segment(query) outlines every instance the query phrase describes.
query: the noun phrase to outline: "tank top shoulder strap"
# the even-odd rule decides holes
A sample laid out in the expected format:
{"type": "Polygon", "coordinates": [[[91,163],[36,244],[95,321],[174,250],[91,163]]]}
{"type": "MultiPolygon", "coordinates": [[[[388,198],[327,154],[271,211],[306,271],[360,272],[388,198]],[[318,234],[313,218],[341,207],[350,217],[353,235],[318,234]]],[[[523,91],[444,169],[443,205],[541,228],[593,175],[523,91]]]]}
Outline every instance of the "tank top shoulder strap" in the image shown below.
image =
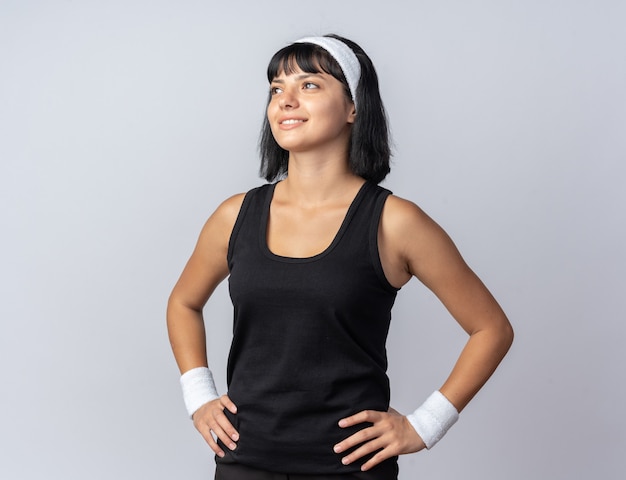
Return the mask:
{"type": "Polygon", "coordinates": [[[395,293],[400,289],[390,284],[385,275],[380,258],[378,239],[378,232],[383,209],[387,199],[393,192],[380,186],[376,185],[374,194],[372,196],[371,216],[367,235],[368,239],[370,256],[372,264],[377,275],[385,288],[389,291],[395,293]]]}
{"type": "Polygon", "coordinates": [[[393,294],[399,290],[390,284],[385,276],[380,258],[378,246],[378,230],[385,201],[392,192],[372,182],[367,182],[362,187],[348,213],[340,234],[343,238],[337,249],[338,255],[362,255],[369,260],[379,281],[385,289],[393,294]]]}
{"type": "Polygon", "coordinates": [[[235,246],[240,236],[257,234],[264,207],[268,200],[268,196],[272,194],[275,184],[266,184],[252,189],[246,193],[239,212],[230,237],[227,256],[227,260],[230,265],[235,246]]]}

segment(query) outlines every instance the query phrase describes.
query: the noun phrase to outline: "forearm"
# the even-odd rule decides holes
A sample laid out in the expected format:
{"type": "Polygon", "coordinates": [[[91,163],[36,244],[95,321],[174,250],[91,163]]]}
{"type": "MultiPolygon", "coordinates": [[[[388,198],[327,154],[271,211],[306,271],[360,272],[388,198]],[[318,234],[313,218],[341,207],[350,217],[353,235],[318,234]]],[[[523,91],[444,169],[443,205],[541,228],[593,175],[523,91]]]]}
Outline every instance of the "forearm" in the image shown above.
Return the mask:
{"type": "Polygon", "coordinates": [[[461,353],[449,377],[440,389],[441,393],[456,407],[460,413],[491,376],[507,352],[513,340],[513,331],[508,321],[504,319],[499,325],[486,329],[473,332],[461,353]]]}
{"type": "Polygon", "coordinates": [[[170,299],[167,310],[167,323],[169,340],[178,366],[181,374],[193,368],[201,366],[207,366],[206,337],[204,323],[201,311],[190,308],[173,299],[170,299]]]}

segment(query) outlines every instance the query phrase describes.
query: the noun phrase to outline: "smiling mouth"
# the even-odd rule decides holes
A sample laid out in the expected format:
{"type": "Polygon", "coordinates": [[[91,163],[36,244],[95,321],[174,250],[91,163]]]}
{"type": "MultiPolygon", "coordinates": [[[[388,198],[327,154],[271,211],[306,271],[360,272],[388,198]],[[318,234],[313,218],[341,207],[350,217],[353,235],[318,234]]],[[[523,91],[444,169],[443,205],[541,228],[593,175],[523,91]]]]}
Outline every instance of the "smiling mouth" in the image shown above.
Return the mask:
{"type": "Polygon", "coordinates": [[[279,122],[283,125],[291,125],[299,123],[304,123],[305,121],[306,120],[294,119],[288,119],[281,122],[279,122]]]}

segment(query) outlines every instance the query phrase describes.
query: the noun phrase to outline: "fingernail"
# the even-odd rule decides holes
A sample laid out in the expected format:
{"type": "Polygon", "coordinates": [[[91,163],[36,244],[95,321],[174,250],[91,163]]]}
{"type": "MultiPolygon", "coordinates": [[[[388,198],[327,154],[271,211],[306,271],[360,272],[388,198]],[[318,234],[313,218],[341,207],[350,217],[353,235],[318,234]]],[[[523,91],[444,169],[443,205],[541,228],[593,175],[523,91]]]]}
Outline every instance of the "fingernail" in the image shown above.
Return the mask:
{"type": "Polygon", "coordinates": [[[349,460],[348,457],[344,457],[342,460],[342,464],[347,465],[351,462],[349,460]]]}
{"type": "Polygon", "coordinates": [[[232,450],[234,450],[236,448],[236,444],[235,443],[231,443],[227,446],[232,450]]]}
{"type": "Polygon", "coordinates": [[[221,451],[216,454],[221,458],[223,458],[225,456],[224,452],[221,451]]]}
{"type": "Polygon", "coordinates": [[[340,420],[338,424],[339,424],[340,427],[345,427],[346,425],[346,420],[342,419],[343,420],[340,420]]]}
{"type": "Polygon", "coordinates": [[[234,441],[238,441],[239,439],[239,435],[235,433],[236,434],[232,434],[232,436],[231,436],[234,441]]]}
{"type": "Polygon", "coordinates": [[[342,449],[341,446],[337,445],[335,446],[334,447],[334,452],[339,453],[343,450],[342,449]]]}

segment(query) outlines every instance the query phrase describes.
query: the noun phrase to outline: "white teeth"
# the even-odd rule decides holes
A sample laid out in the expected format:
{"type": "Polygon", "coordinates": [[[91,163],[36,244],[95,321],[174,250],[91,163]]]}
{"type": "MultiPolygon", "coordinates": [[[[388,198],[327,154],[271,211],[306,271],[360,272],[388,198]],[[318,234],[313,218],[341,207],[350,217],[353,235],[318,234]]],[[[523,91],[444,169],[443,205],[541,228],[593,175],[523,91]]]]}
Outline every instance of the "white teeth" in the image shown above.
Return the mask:
{"type": "Polygon", "coordinates": [[[302,123],[303,121],[304,120],[293,119],[289,119],[281,122],[283,124],[291,124],[302,123]]]}

